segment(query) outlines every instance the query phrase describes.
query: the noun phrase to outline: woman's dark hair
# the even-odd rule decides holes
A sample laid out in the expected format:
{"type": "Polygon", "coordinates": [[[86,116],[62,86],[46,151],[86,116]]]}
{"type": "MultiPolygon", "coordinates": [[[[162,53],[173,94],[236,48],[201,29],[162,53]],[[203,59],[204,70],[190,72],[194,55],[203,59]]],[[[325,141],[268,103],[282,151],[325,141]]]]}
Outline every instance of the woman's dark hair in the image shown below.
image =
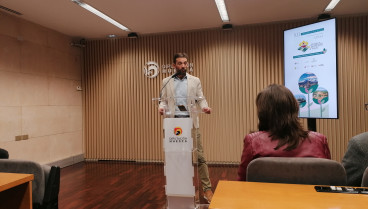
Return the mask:
{"type": "Polygon", "coordinates": [[[305,139],[308,135],[307,131],[303,130],[298,118],[299,105],[297,101],[290,90],[283,86],[282,85],[272,84],[258,94],[256,99],[256,103],[259,121],[258,127],[260,131],[266,131],[270,133],[271,140],[279,140],[278,144],[275,148],[275,151],[286,144],[288,145],[284,150],[288,151],[294,149],[298,146],[300,141],[305,139]]]}
{"type": "Polygon", "coordinates": [[[176,59],[179,58],[186,58],[188,61],[189,58],[187,54],[185,53],[176,53],[173,58],[173,63],[176,63],[176,59]]]}

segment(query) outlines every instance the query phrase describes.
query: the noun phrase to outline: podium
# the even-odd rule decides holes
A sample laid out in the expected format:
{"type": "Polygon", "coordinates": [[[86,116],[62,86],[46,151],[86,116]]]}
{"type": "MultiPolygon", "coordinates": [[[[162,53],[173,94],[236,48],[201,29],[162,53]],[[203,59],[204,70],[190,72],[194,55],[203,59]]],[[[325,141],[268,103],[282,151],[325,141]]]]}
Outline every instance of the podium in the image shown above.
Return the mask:
{"type": "Polygon", "coordinates": [[[198,100],[203,99],[196,97],[188,97],[184,98],[176,97],[170,98],[156,98],[152,100],[158,100],[161,108],[164,108],[163,118],[163,126],[164,132],[163,147],[165,159],[164,174],[166,178],[165,193],[167,197],[166,209],[190,209],[199,208],[199,197],[195,198],[199,192],[198,190],[200,187],[197,174],[197,180],[195,180],[195,174],[198,170],[196,166],[198,160],[195,154],[197,147],[192,137],[193,120],[197,120],[199,109],[196,104],[198,100]],[[186,104],[184,105],[177,105],[179,104],[186,104]]]}

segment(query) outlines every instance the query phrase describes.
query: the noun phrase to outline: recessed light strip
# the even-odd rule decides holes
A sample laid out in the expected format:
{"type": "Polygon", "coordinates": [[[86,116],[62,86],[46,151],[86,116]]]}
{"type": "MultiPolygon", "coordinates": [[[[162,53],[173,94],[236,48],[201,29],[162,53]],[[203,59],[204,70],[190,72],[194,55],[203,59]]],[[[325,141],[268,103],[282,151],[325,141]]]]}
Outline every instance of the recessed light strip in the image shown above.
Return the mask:
{"type": "Polygon", "coordinates": [[[331,0],[331,1],[328,5],[325,10],[325,12],[328,12],[334,9],[334,7],[338,4],[340,0],[331,0]]]}
{"type": "Polygon", "coordinates": [[[218,10],[221,18],[223,22],[228,22],[230,21],[228,15],[226,8],[226,6],[224,0],[215,0],[217,7],[218,10]]]}
{"type": "Polygon", "coordinates": [[[111,18],[106,15],[93,7],[85,3],[80,1],[81,0],[70,0],[85,9],[94,14],[105,20],[110,23],[121,29],[125,31],[130,31],[129,29],[111,18]]]}

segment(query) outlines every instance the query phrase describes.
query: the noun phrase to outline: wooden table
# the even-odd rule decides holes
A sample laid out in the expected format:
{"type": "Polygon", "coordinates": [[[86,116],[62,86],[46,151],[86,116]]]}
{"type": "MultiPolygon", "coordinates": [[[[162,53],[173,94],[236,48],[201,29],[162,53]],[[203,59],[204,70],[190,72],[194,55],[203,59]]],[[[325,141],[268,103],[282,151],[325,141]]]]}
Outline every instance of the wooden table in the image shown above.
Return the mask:
{"type": "Polygon", "coordinates": [[[34,178],[34,174],[29,174],[7,173],[0,173],[0,209],[32,209],[32,182],[31,182],[34,178]]]}
{"type": "Polygon", "coordinates": [[[233,181],[220,181],[217,186],[213,198],[209,207],[211,209],[351,209],[368,208],[368,195],[362,194],[330,193],[316,192],[313,185],[282,184],[270,183],[247,182],[233,181]]]}

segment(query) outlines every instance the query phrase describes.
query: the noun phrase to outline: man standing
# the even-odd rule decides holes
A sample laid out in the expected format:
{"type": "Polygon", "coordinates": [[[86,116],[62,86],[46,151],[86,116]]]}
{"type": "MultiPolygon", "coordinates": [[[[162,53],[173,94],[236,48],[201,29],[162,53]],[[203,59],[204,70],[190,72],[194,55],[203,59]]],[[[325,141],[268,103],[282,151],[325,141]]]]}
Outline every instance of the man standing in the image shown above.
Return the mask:
{"type": "MultiPolygon", "coordinates": [[[[174,76],[165,78],[162,83],[163,87],[160,93],[160,98],[184,98],[182,99],[176,99],[176,101],[161,102],[159,108],[159,112],[162,116],[165,112],[165,108],[170,113],[170,117],[174,117],[178,118],[189,117],[190,112],[186,111],[187,103],[187,98],[198,98],[197,103],[203,112],[207,114],[211,114],[211,109],[208,105],[206,100],[204,99],[200,79],[189,74],[187,74],[188,62],[188,56],[184,53],[176,53],[173,58],[173,67],[177,70],[174,76]]],[[[213,194],[211,188],[211,183],[209,177],[208,168],[203,154],[203,150],[200,131],[199,130],[199,121],[198,116],[193,118],[193,122],[192,137],[197,146],[198,168],[199,175],[204,193],[204,197],[210,204],[213,194]]]]}

